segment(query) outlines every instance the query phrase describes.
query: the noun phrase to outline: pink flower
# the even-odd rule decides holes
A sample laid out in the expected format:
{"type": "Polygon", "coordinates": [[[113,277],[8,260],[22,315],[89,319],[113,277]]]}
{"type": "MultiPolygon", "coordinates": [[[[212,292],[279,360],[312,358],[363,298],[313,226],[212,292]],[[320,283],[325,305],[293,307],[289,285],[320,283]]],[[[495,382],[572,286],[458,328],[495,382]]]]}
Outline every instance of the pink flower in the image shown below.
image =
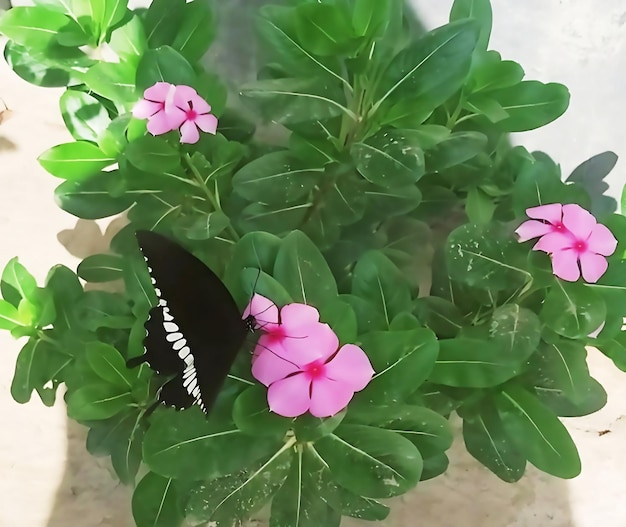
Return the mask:
{"type": "Polygon", "coordinates": [[[174,85],[164,82],[157,82],[156,84],[145,90],[143,99],[136,104],[132,112],[134,117],[141,119],[148,119],[147,129],[153,135],[160,135],[180,128],[181,138],[181,143],[196,143],[200,137],[198,129],[215,135],[218,122],[217,118],[210,113],[211,107],[205,100],[201,98],[192,87],[184,85],[174,85]]]}
{"type": "Polygon", "coordinates": [[[532,249],[549,253],[552,260],[553,274],[566,281],[578,281],[582,271],[583,280],[594,284],[607,270],[608,264],[605,257],[610,255],[616,250],[617,240],[606,226],[597,223],[596,218],[577,204],[551,204],[527,209],[528,216],[542,221],[529,220],[521,225],[516,231],[520,237],[520,241],[525,241],[535,237],[541,237],[532,249]]]}
{"type": "Polygon", "coordinates": [[[270,410],[286,417],[295,417],[308,412],[317,417],[328,417],[337,413],[347,406],[355,392],[362,390],[370,381],[374,373],[368,357],[361,348],[352,344],[343,345],[338,351],[339,342],[337,336],[327,324],[319,322],[319,312],[314,307],[296,303],[286,305],[280,311],[270,306],[271,302],[256,294],[244,314],[244,318],[251,313],[255,316],[259,328],[266,333],[259,338],[252,367],[253,376],[268,388],[268,402],[270,410]]]}
{"type": "Polygon", "coordinates": [[[166,111],[175,125],[174,128],[180,128],[181,138],[181,143],[196,144],[200,138],[199,129],[207,133],[215,134],[216,132],[218,121],[216,117],[210,113],[211,107],[205,100],[200,97],[194,89],[188,86],[181,85],[176,87],[175,93],[166,101],[166,111]]]}
{"type": "Polygon", "coordinates": [[[148,119],[147,128],[152,135],[160,135],[171,131],[178,127],[173,125],[170,117],[166,111],[166,101],[174,96],[176,86],[165,82],[158,82],[144,91],[144,98],[135,105],[132,111],[134,117],[140,119],[148,119]]]}

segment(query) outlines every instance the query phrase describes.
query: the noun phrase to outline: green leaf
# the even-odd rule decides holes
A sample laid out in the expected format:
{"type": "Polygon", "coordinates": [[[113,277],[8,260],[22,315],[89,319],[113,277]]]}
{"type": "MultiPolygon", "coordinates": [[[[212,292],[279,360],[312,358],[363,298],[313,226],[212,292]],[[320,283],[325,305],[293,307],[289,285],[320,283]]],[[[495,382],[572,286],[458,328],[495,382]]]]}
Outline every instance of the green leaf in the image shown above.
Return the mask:
{"type": "Polygon", "coordinates": [[[50,271],[46,279],[46,289],[50,291],[53,297],[57,316],[55,322],[55,329],[61,329],[65,330],[70,329],[78,331],[79,322],[75,308],[75,304],[83,295],[83,288],[75,273],[66,267],[61,265],[56,265],[50,271]]]}
{"type": "Polygon", "coordinates": [[[59,31],[65,26],[70,24],[71,20],[63,14],[41,7],[15,7],[2,14],[0,21],[0,32],[13,41],[20,45],[36,50],[44,50],[53,43],[59,31]]]}
{"type": "Polygon", "coordinates": [[[157,137],[150,135],[146,135],[129,143],[125,150],[125,154],[130,162],[139,169],[148,172],[162,172],[173,171],[180,166],[180,154],[177,148],[161,137],[157,137]]]}
{"type": "Polygon", "coordinates": [[[416,447],[409,441],[395,432],[361,425],[341,425],[334,433],[321,439],[315,443],[315,448],[329,468],[338,484],[360,495],[385,498],[400,495],[416,485],[419,480],[422,469],[422,460],[416,447]]]}
{"type": "Polygon", "coordinates": [[[487,137],[483,134],[478,132],[468,131],[466,132],[456,132],[449,135],[431,149],[427,151],[426,158],[426,168],[429,173],[434,173],[439,172],[451,167],[459,165],[475,157],[480,153],[485,151],[487,147],[487,137]]]}
{"type": "Polygon", "coordinates": [[[44,394],[48,392],[55,393],[58,385],[63,379],[63,370],[70,364],[72,357],[60,352],[48,341],[30,338],[21,350],[16,360],[15,371],[10,390],[13,398],[16,402],[23,404],[29,401],[33,390],[37,390],[44,401],[44,394]],[[51,380],[52,388],[45,387],[51,380]]]}
{"type": "Polygon", "coordinates": [[[553,389],[546,389],[539,387],[535,387],[535,394],[542,403],[557,415],[561,417],[576,417],[585,416],[596,412],[603,408],[607,403],[608,396],[601,384],[593,378],[589,377],[584,386],[578,384],[577,402],[574,402],[561,391],[553,389]]]}
{"type": "Polygon", "coordinates": [[[426,459],[442,453],[451,447],[453,440],[453,434],[448,420],[432,410],[423,407],[402,404],[390,406],[374,406],[350,409],[347,420],[349,422],[382,428],[398,433],[413,443],[418,449],[422,458],[426,459]]]}
{"type": "Polygon", "coordinates": [[[104,384],[93,384],[84,386],[68,392],[65,398],[67,405],[67,411],[69,417],[78,421],[89,420],[98,420],[110,418],[121,411],[133,402],[133,398],[130,392],[114,385],[104,384]]]}
{"type": "Polygon", "coordinates": [[[230,220],[223,212],[218,210],[213,212],[193,217],[189,217],[190,221],[189,225],[184,227],[184,233],[187,238],[191,240],[207,240],[219,235],[222,232],[230,225],[230,220]]]}
{"type": "Polygon", "coordinates": [[[481,409],[481,413],[470,420],[463,420],[463,438],[468,452],[476,459],[490,470],[503,481],[512,483],[518,481],[523,476],[526,466],[526,458],[520,454],[511,437],[507,434],[497,413],[489,407],[481,409]]]}
{"type": "Polygon", "coordinates": [[[515,441],[518,451],[539,469],[552,475],[563,478],[572,478],[579,475],[581,468],[580,459],[575,444],[564,426],[553,413],[540,403],[537,398],[518,386],[510,386],[497,395],[495,399],[500,417],[507,435],[515,441]]]}
{"type": "Polygon", "coordinates": [[[108,383],[117,386],[121,389],[128,390],[132,389],[132,385],[135,374],[126,367],[125,360],[116,348],[103,342],[92,342],[87,345],[85,352],[86,360],[99,377],[108,383]]]}
{"type": "Polygon", "coordinates": [[[83,140],[92,142],[96,142],[101,133],[105,130],[111,121],[110,117],[101,102],[87,93],[75,90],[67,90],[62,95],[60,101],[61,113],[66,126],[74,138],[78,141],[83,140]]]}
{"type": "Polygon", "coordinates": [[[421,178],[425,171],[424,154],[419,146],[399,130],[387,130],[380,132],[364,141],[354,142],[351,148],[351,155],[360,174],[370,182],[386,188],[393,187],[401,187],[414,183],[421,178]]]}
{"type": "Polygon", "coordinates": [[[135,13],[126,23],[112,32],[109,45],[118,56],[123,59],[132,61],[136,63],[146,50],[148,45],[145,31],[140,17],[135,13]]]}
{"type": "Polygon", "coordinates": [[[216,419],[207,420],[199,408],[195,407],[178,412],[171,410],[164,410],[153,417],[152,423],[145,436],[143,452],[145,462],[152,470],[169,477],[191,479],[209,479],[234,473],[245,468],[252,463],[277,451],[277,445],[282,442],[273,438],[253,438],[245,434],[233,424],[226,422],[220,422],[216,419]],[[203,463],[198,463],[198,459],[202,459],[203,463]],[[229,452],[226,457],[223,452],[229,452]]]}
{"type": "Polygon", "coordinates": [[[477,187],[472,187],[468,192],[466,200],[465,210],[469,220],[472,223],[481,225],[489,223],[492,219],[497,206],[493,199],[482,191],[477,187]]]}
{"type": "Polygon", "coordinates": [[[605,179],[613,169],[618,161],[618,156],[613,152],[607,151],[596,155],[585,161],[573,170],[566,180],[566,182],[572,182],[581,184],[589,194],[592,202],[590,212],[597,217],[602,217],[615,212],[617,208],[617,203],[615,199],[604,194],[609,190],[609,186],[605,179]]]}
{"type": "Polygon", "coordinates": [[[21,300],[25,298],[31,300],[35,300],[37,285],[35,279],[21,263],[19,263],[18,257],[13,257],[6,265],[2,273],[0,284],[0,290],[4,299],[17,308],[21,300]]]}
{"type": "Polygon", "coordinates": [[[419,189],[414,185],[400,187],[390,188],[377,187],[373,185],[365,191],[365,196],[368,201],[368,209],[374,211],[381,217],[386,217],[406,214],[419,206],[422,199],[422,195],[419,189]]]}
{"type": "Polygon", "coordinates": [[[92,19],[97,26],[100,37],[99,41],[102,42],[106,36],[108,30],[122,20],[126,13],[127,9],[128,0],[90,0],[92,19]]]}
{"type": "Polygon", "coordinates": [[[129,61],[123,61],[119,63],[105,62],[99,62],[90,68],[83,76],[83,80],[89,89],[106,98],[114,102],[123,104],[135,102],[138,98],[136,94],[135,81],[136,65],[129,61]]]}
{"type": "Polygon", "coordinates": [[[498,307],[494,310],[489,324],[488,331],[489,340],[498,347],[500,355],[504,358],[517,363],[521,366],[526,363],[529,357],[536,351],[540,341],[542,327],[538,316],[531,310],[512,303],[498,307]]]}
{"type": "Polygon", "coordinates": [[[252,386],[239,395],[234,404],[233,409],[233,421],[242,432],[252,435],[263,435],[276,436],[282,439],[291,425],[291,420],[280,416],[270,411],[267,402],[267,388],[259,386],[252,386]]]}
{"type": "Polygon", "coordinates": [[[280,206],[278,205],[271,206],[258,203],[252,203],[243,209],[239,223],[239,227],[244,231],[266,231],[271,234],[280,235],[297,229],[303,222],[312,204],[308,203],[299,203],[280,206]]]}
{"type": "Polygon", "coordinates": [[[376,373],[369,384],[361,394],[357,396],[357,401],[366,401],[370,404],[382,404],[403,401],[405,397],[414,392],[430,375],[437,359],[438,345],[435,335],[428,329],[419,329],[400,331],[384,331],[367,333],[360,337],[361,347],[367,354],[376,373]]]}
{"type": "Polygon", "coordinates": [[[132,501],[132,511],[137,527],[179,527],[183,523],[184,513],[180,503],[180,498],[173,479],[164,477],[153,472],[148,472],[142,479],[134,490],[132,501]]]}
{"type": "Polygon", "coordinates": [[[124,264],[123,260],[120,256],[111,254],[95,254],[84,259],[79,265],[77,269],[78,276],[88,282],[99,283],[114,281],[123,278],[123,269],[124,264]]]}
{"type": "Polygon", "coordinates": [[[379,251],[370,251],[361,257],[354,268],[352,286],[352,294],[372,302],[384,316],[387,328],[394,316],[410,310],[411,299],[407,284],[397,267],[385,256],[379,251]]]}
{"type": "Polygon", "coordinates": [[[398,100],[404,97],[421,98],[424,106],[434,108],[442,103],[455,93],[463,84],[468,73],[473,52],[479,37],[478,25],[474,20],[455,22],[429,32],[399,53],[389,64],[377,93],[380,97],[374,108],[392,95],[398,100]]]}
{"type": "Polygon", "coordinates": [[[185,57],[175,50],[168,46],[163,46],[156,49],[149,49],[143,56],[137,68],[136,77],[137,90],[144,90],[157,82],[166,82],[177,85],[180,84],[194,86],[196,75],[192,67],[185,57]]]}
{"type": "Polygon", "coordinates": [[[103,218],[117,214],[125,210],[135,201],[137,193],[129,191],[120,196],[113,196],[110,190],[113,182],[120,174],[116,171],[102,172],[85,180],[73,180],[65,182],[55,189],[55,200],[60,208],[80,218],[89,219],[96,219],[103,218]]]}
{"type": "Polygon", "coordinates": [[[381,36],[388,27],[392,2],[391,0],[355,0],[352,10],[352,26],[357,36],[366,36],[370,38],[375,38],[381,36]]]}
{"type": "Polygon", "coordinates": [[[290,203],[303,196],[307,195],[319,180],[324,169],[310,166],[306,163],[295,158],[286,151],[267,154],[257,158],[240,169],[233,177],[232,183],[235,190],[238,194],[252,202],[257,201],[268,204],[277,204],[290,203]]]}
{"type": "MultiPolygon", "coordinates": [[[[516,85],[520,83],[524,76],[524,72],[521,66],[517,63],[513,61],[503,61],[499,53],[495,51],[492,50],[475,53],[473,60],[471,73],[467,85],[470,92],[474,93],[484,93],[499,89],[516,85]]],[[[470,95],[469,100],[474,100],[470,95]]]]}
{"type": "Polygon", "coordinates": [[[227,524],[237,520],[246,520],[250,514],[265,504],[284,482],[288,475],[293,455],[291,449],[292,445],[287,443],[268,459],[262,463],[258,463],[237,473],[216,479],[198,486],[192,490],[190,498],[186,508],[187,516],[191,516],[193,523],[206,522],[217,524],[227,524]]]}
{"type": "Polygon", "coordinates": [[[581,283],[569,283],[555,278],[553,285],[545,299],[539,314],[542,321],[555,332],[569,338],[578,338],[586,336],[600,326],[606,317],[607,307],[605,301],[598,292],[581,283]]]}
{"type": "Polygon", "coordinates": [[[14,327],[24,325],[17,308],[12,305],[12,304],[5,300],[0,300],[0,329],[9,330],[13,329],[14,327]]]}
{"type": "Polygon", "coordinates": [[[156,48],[165,44],[171,45],[177,34],[183,19],[186,8],[186,0],[153,0],[144,16],[144,24],[147,37],[150,48],[156,48]]]}
{"type": "Polygon", "coordinates": [[[52,62],[43,52],[39,53],[31,51],[30,49],[20,45],[13,41],[8,41],[5,46],[4,51],[4,57],[8,64],[19,77],[32,84],[43,87],[64,87],[68,85],[70,81],[70,74],[57,64],[52,64],[52,62]]]}
{"type": "Polygon", "coordinates": [[[357,337],[357,318],[353,308],[350,304],[337,298],[333,301],[328,302],[323,305],[320,310],[320,321],[329,324],[339,339],[341,345],[351,343],[355,341],[357,337]]]}
{"type": "Polygon", "coordinates": [[[500,224],[492,223],[484,226],[468,224],[460,226],[450,233],[447,241],[446,262],[450,278],[463,282],[470,286],[487,287],[492,290],[507,290],[522,286],[532,278],[525,265],[526,250],[518,244],[509,228],[500,224]]]}
{"type": "Polygon", "coordinates": [[[55,146],[41,154],[38,159],[41,165],[53,176],[62,178],[71,181],[82,181],[99,172],[114,163],[115,159],[104,154],[98,147],[87,141],[76,141],[55,146]]]}
{"type": "Polygon", "coordinates": [[[328,4],[312,3],[307,3],[296,8],[294,12],[296,33],[299,41],[305,49],[316,55],[324,56],[328,55],[332,56],[345,51],[353,35],[352,27],[344,12],[340,7],[328,4]]]}
{"type": "Polygon", "coordinates": [[[299,231],[293,231],[284,238],[277,254],[274,269],[274,276],[285,288],[295,301],[315,306],[319,308],[327,302],[336,299],[338,293],[334,277],[323,256],[306,235],[299,231]]]}
{"type": "Polygon", "coordinates": [[[466,19],[473,19],[478,21],[480,25],[480,34],[477,45],[477,49],[486,50],[488,45],[492,27],[492,12],[490,0],[455,0],[450,13],[450,22],[466,19]]]}
{"type": "Polygon", "coordinates": [[[417,298],[415,303],[415,307],[413,311],[423,324],[434,332],[440,338],[454,338],[466,323],[462,314],[457,306],[450,302],[442,298],[435,296],[417,298]]]}
{"type": "Polygon", "coordinates": [[[514,86],[493,91],[490,94],[508,114],[508,118],[502,120],[497,123],[498,128],[505,132],[518,132],[532,130],[545,125],[555,120],[565,112],[569,104],[570,95],[566,87],[557,83],[544,84],[538,81],[523,81],[514,86]]]}
{"type": "Polygon", "coordinates": [[[172,43],[172,47],[178,51],[189,61],[193,63],[200,60],[208,49],[215,36],[215,24],[213,14],[209,5],[201,1],[196,0],[185,5],[182,22],[177,27],[177,33],[172,43]]]}
{"type": "Polygon", "coordinates": [[[490,341],[459,337],[452,339],[444,339],[439,341],[439,355],[434,368],[429,377],[429,381],[448,386],[474,388],[486,388],[498,385],[510,379],[520,373],[521,368],[515,361],[511,361],[508,357],[501,355],[498,347],[494,342],[490,341]]]}
{"type": "Polygon", "coordinates": [[[342,422],[346,414],[345,409],[330,417],[326,418],[318,418],[308,413],[300,416],[295,420],[293,428],[297,439],[300,443],[309,442],[314,442],[331,434],[342,422]]]}
{"type": "Polygon", "coordinates": [[[272,500],[270,527],[316,527],[322,525],[326,527],[339,527],[341,515],[333,510],[321,494],[322,490],[327,487],[326,482],[322,479],[328,472],[327,468],[310,446],[306,451],[299,447],[293,460],[287,479],[272,500]]]}

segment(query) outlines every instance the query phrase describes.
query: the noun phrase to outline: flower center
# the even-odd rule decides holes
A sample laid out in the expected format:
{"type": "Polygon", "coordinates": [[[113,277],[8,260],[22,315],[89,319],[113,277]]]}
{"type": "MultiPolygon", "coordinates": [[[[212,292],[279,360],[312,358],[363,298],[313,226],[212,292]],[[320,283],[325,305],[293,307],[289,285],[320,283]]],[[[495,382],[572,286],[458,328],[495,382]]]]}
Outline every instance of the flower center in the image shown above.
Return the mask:
{"type": "Polygon", "coordinates": [[[303,367],[303,370],[308,376],[311,380],[314,380],[325,376],[326,368],[326,364],[321,360],[317,360],[303,367]]]}
{"type": "Polygon", "coordinates": [[[582,240],[576,240],[573,244],[572,246],[575,251],[579,253],[585,253],[587,249],[587,245],[586,241],[582,240]]]}
{"type": "Polygon", "coordinates": [[[194,109],[190,109],[185,112],[186,114],[186,119],[190,121],[194,121],[197,117],[198,114],[197,113],[194,109]]]}
{"type": "Polygon", "coordinates": [[[557,232],[563,232],[567,229],[566,228],[562,222],[558,222],[558,223],[553,224],[553,230],[557,232]]]}

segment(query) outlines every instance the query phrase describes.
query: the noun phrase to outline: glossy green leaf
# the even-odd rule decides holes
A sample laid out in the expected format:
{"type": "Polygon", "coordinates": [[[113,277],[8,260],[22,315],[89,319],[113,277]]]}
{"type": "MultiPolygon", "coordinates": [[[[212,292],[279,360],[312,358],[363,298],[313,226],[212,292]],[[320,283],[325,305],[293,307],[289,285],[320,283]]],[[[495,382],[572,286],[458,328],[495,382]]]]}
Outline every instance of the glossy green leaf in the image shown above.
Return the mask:
{"type": "Polygon", "coordinates": [[[504,481],[512,483],[517,481],[523,476],[526,466],[526,459],[517,449],[511,437],[507,433],[497,413],[491,407],[486,407],[476,416],[469,420],[463,420],[463,438],[468,452],[476,459],[504,481]]]}
{"type": "Polygon", "coordinates": [[[191,62],[195,62],[201,59],[208,49],[215,36],[215,23],[213,13],[210,6],[204,2],[196,0],[185,5],[182,21],[177,28],[177,33],[172,43],[172,47],[191,62]]]}
{"type": "Polygon", "coordinates": [[[55,146],[40,155],[38,159],[41,165],[52,175],[58,177],[71,181],[82,181],[94,175],[115,162],[115,159],[108,156],[101,151],[98,147],[91,143],[86,141],[78,141],[70,143],[66,143],[55,146]]]}
{"type": "Polygon", "coordinates": [[[267,402],[267,388],[259,386],[252,386],[238,396],[233,407],[233,420],[239,429],[244,433],[275,436],[282,438],[291,426],[291,420],[280,416],[270,411],[267,402]]]}
{"type": "Polygon", "coordinates": [[[456,132],[451,134],[426,153],[426,167],[428,172],[438,172],[460,164],[471,159],[480,153],[486,150],[487,144],[487,138],[484,134],[472,131],[466,132],[456,132]]]}
{"type": "Polygon", "coordinates": [[[4,299],[17,308],[20,302],[23,298],[34,300],[36,295],[37,285],[35,279],[23,265],[19,261],[17,256],[8,261],[2,272],[0,284],[0,290],[4,299]]]}
{"type": "Polygon", "coordinates": [[[281,204],[290,203],[309,193],[319,180],[323,169],[311,166],[306,163],[295,158],[286,151],[267,154],[257,158],[240,169],[233,177],[232,183],[237,193],[252,202],[257,201],[268,204],[281,204]]]}
{"type": "Polygon", "coordinates": [[[178,412],[171,410],[165,410],[155,415],[145,437],[143,453],[145,463],[154,471],[169,477],[201,480],[227,475],[243,469],[252,463],[277,451],[281,441],[274,438],[253,438],[243,433],[233,424],[226,422],[220,422],[216,419],[208,420],[197,406],[190,409],[178,412]],[[202,459],[203,463],[198,463],[197,459],[202,459]],[[229,456],[223,455],[227,451],[229,456]]]}
{"type": "Polygon", "coordinates": [[[375,38],[381,36],[388,27],[392,2],[391,0],[355,0],[352,10],[352,26],[357,36],[366,36],[370,38],[375,38]]]}
{"type": "Polygon", "coordinates": [[[107,419],[118,413],[134,401],[130,392],[114,385],[104,384],[94,384],[92,385],[86,385],[74,390],[68,392],[65,398],[67,403],[67,411],[70,418],[80,421],[83,420],[96,420],[107,419]]]}
{"type": "Polygon", "coordinates": [[[107,31],[121,21],[126,14],[127,8],[128,0],[90,0],[91,14],[91,18],[96,25],[100,36],[100,43],[106,37],[107,31]]]}
{"type": "Polygon", "coordinates": [[[525,269],[526,265],[524,258],[526,252],[515,239],[511,229],[496,223],[481,226],[469,224],[460,226],[450,233],[446,246],[446,263],[451,278],[465,283],[471,286],[488,287],[493,290],[511,289],[522,286],[531,279],[530,273],[525,269]]]}
{"type": "Polygon", "coordinates": [[[87,71],[82,78],[85,84],[94,92],[114,102],[121,103],[134,103],[138,98],[136,93],[135,82],[136,65],[128,61],[124,61],[119,63],[105,62],[98,62],[87,71]]]}
{"type": "Polygon", "coordinates": [[[345,51],[349,46],[353,33],[352,27],[344,12],[340,7],[329,4],[308,3],[300,6],[294,11],[296,34],[301,45],[313,54],[322,56],[329,55],[334,55],[345,51]]]}
{"type": "Polygon", "coordinates": [[[438,345],[435,335],[427,329],[414,329],[402,331],[386,331],[366,333],[360,337],[361,347],[367,354],[376,373],[372,380],[361,394],[357,396],[357,400],[373,404],[397,403],[403,401],[405,397],[414,392],[430,375],[437,359],[438,345]]]}
{"type": "Polygon", "coordinates": [[[110,122],[110,117],[101,102],[87,93],[75,90],[67,90],[62,95],[60,101],[61,113],[66,126],[74,138],[78,141],[83,140],[92,142],[96,142],[101,133],[106,129],[110,122]]]}
{"type": "Polygon", "coordinates": [[[78,328],[80,324],[75,308],[76,303],[84,293],[82,286],[75,273],[66,267],[61,265],[56,265],[50,270],[46,279],[46,289],[50,291],[53,297],[57,315],[55,322],[55,329],[60,330],[66,330],[70,329],[79,333],[78,328]]]}
{"type": "Polygon", "coordinates": [[[320,310],[320,321],[329,324],[339,339],[341,345],[352,343],[357,339],[357,318],[353,308],[349,303],[339,299],[325,303],[320,310]]]}
{"type": "Polygon", "coordinates": [[[288,475],[293,456],[290,444],[285,444],[268,459],[254,465],[237,473],[212,480],[201,484],[192,490],[190,498],[186,508],[187,516],[191,517],[194,523],[203,522],[228,524],[236,520],[246,520],[250,514],[267,502],[283,483],[288,475]]]}
{"type": "Polygon", "coordinates": [[[486,388],[498,385],[519,374],[521,369],[519,364],[500,354],[500,350],[496,344],[490,341],[459,337],[454,339],[444,339],[439,341],[440,348],[435,367],[429,377],[430,382],[456,387],[479,388],[486,388]]]}
{"type": "Polygon", "coordinates": [[[38,50],[43,50],[53,43],[58,32],[65,26],[70,24],[71,20],[63,14],[40,7],[25,7],[17,6],[4,13],[0,20],[0,32],[13,41],[21,45],[38,50]]]}
{"type": "Polygon", "coordinates": [[[450,22],[466,19],[473,19],[479,22],[480,26],[480,34],[477,45],[477,49],[481,49],[486,50],[488,45],[492,27],[492,12],[490,0],[455,0],[450,12],[450,22]]]}
{"type": "Polygon", "coordinates": [[[134,491],[132,501],[132,511],[137,527],[178,527],[183,524],[184,514],[174,479],[164,477],[154,472],[148,472],[138,484],[134,491]]]}
{"type": "Polygon", "coordinates": [[[294,421],[294,432],[299,442],[313,442],[329,435],[341,424],[346,414],[345,409],[330,417],[326,418],[318,418],[308,413],[300,416],[294,421]]]}
{"type": "Polygon", "coordinates": [[[379,217],[387,217],[405,214],[417,208],[422,200],[422,195],[419,188],[414,185],[390,188],[379,187],[373,185],[365,190],[365,196],[368,201],[368,209],[374,211],[379,217]]]}
{"type": "Polygon", "coordinates": [[[121,389],[127,390],[131,389],[135,374],[130,370],[126,366],[125,360],[119,352],[114,347],[102,342],[94,342],[88,344],[85,351],[86,360],[99,377],[108,383],[117,386],[121,389]]]}
{"type": "Polygon", "coordinates": [[[380,98],[375,107],[392,95],[396,100],[405,97],[420,97],[425,106],[434,108],[454,94],[462,85],[469,71],[472,55],[479,37],[478,25],[474,20],[468,21],[464,20],[445,25],[428,33],[400,52],[389,64],[377,93],[380,98]]]}
{"type": "Polygon", "coordinates": [[[541,470],[555,476],[563,478],[573,478],[580,474],[581,466],[580,459],[575,444],[564,426],[553,413],[540,403],[535,396],[517,386],[510,386],[497,395],[495,399],[499,414],[507,435],[514,440],[518,450],[523,455],[534,465],[541,470]]]}
{"type": "Polygon", "coordinates": [[[576,417],[585,416],[596,412],[603,408],[607,403],[608,398],[607,393],[601,384],[596,380],[589,376],[584,385],[578,384],[576,402],[566,396],[564,392],[558,389],[535,387],[535,394],[540,401],[553,412],[560,417],[576,417]]]}
{"type": "Polygon", "coordinates": [[[382,131],[366,140],[353,143],[351,150],[351,155],[360,174],[370,182],[385,188],[405,186],[414,183],[421,178],[425,171],[424,155],[420,147],[398,129],[382,131]]]}
{"type": "Polygon", "coordinates": [[[117,55],[124,59],[137,62],[147,48],[147,39],[145,30],[140,17],[135,13],[126,23],[112,32],[109,45],[117,55]]]}
{"type": "Polygon", "coordinates": [[[178,33],[178,29],[183,19],[186,8],[186,0],[152,0],[143,21],[150,49],[165,45],[171,45],[178,33]]]}
{"type": "Polygon", "coordinates": [[[279,206],[279,205],[270,206],[259,203],[252,203],[243,209],[239,223],[240,228],[245,231],[266,231],[271,234],[280,235],[294,230],[300,227],[303,221],[312,205],[306,202],[279,206]]]}
{"type": "Polygon", "coordinates": [[[95,254],[84,259],[79,265],[77,269],[77,273],[79,277],[89,282],[97,283],[108,282],[123,278],[123,260],[120,256],[112,254],[95,254]]]}
{"type": "Polygon", "coordinates": [[[529,357],[536,351],[540,341],[542,327],[538,316],[532,311],[511,302],[495,309],[488,324],[489,341],[497,346],[502,357],[520,365],[525,364],[529,357]]]}
{"type": "Polygon", "coordinates": [[[192,67],[185,57],[169,46],[163,46],[156,49],[148,50],[143,56],[137,68],[136,77],[137,90],[144,90],[157,82],[167,82],[172,84],[193,85],[195,82],[196,75],[192,67]]]}
{"type": "Polygon", "coordinates": [[[518,85],[491,92],[491,96],[500,104],[504,111],[508,113],[509,117],[498,122],[498,128],[505,132],[518,132],[536,129],[553,121],[562,115],[569,105],[570,94],[566,87],[556,83],[544,84],[538,81],[522,81],[518,85]]]}
{"type": "Polygon", "coordinates": [[[497,204],[493,202],[493,199],[482,191],[477,187],[473,187],[468,192],[466,202],[465,210],[469,220],[471,223],[480,224],[486,224],[492,221],[497,204]]]}
{"type": "Polygon", "coordinates": [[[464,318],[458,307],[446,300],[436,296],[417,298],[413,312],[416,314],[420,321],[435,333],[439,338],[452,338],[456,336],[461,328],[467,323],[464,318]]]}
{"type": "Polygon", "coordinates": [[[66,87],[70,81],[70,74],[48,58],[43,52],[39,53],[35,53],[28,48],[20,45],[13,41],[8,41],[5,46],[4,51],[4,57],[7,63],[20,78],[32,84],[43,87],[66,87]]]}
{"type": "Polygon", "coordinates": [[[360,258],[353,271],[352,293],[357,296],[370,301],[384,315],[387,327],[395,315],[410,310],[410,293],[406,282],[397,267],[385,256],[381,252],[371,251],[360,258]]]}
{"type": "Polygon", "coordinates": [[[422,460],[416,447],[409,441],[395,432],[361,425],[341,425],[334,433],[315,443],[315,449],[330,469],[337,483],[358,494],[376,498],[390,497],[402,494],[418,483],[422,468],[422,460]]]}
{"type": "MultiPolygon", "coordinates": [[[[491,50],[476,53],[473,59],[472,68],[468,82],[468,88],[473,93],[486,93],[495,90],[516,85],[520,83],[524,76],[524,71],[520,65],[513,61],[503,61],[500,55],[497,51],[491,50]]],[[[474,100],[470,95],[469,100],[474,100]]]]}
{"type": "Polygon", "coordinates": [[[594,290],[580,283],[570,283],[555,279],[540,311],[541,320],[549,327],[559,334],[569,338],[577,338],[584,337],[596,329],[606,319],[607,305],[601,296],[594,290]]]}
{"type": "Polygon", "coordinates": [[[327,302],[335,299],[338,293],[334,277],[323,256],[306,235],[299,231],[294,231],[284,238],[277,254],[274,269],[274,276],[285,288],[296,302],[302,302],[319,308],[327,302]]]}
{"type": "Polygon", "coordinates": [[[400,434],[415,445],[424,459],[442,453],[451,447],[453,439],[452,430],[447,419],[427,408],[400,404],[401,405],[385,406],[377,405],[366,408],[350,409],[347,421],[387,429],[400,434]]]}
{"type": "Polygon", "coordinates": [[[180,163],[180,154],[177,148],[163,138],[147,135],[129,143],[125,150],[125,154],[130,162],[139,169],[148,172],[153,172],[172,171],[179,167],[180,163]]]}
{"type": "Polygon", "coordinates": [[[605,195],[609,189],[609,185],[605,180],[615,166],[618,160],[618,156],[613,152],[607,151],[596,155],[585,161],[573,170],[566,180],[566,182],[572,182],[581,184],[589,194],[591,198],[591,207],[590,212],[597,217],[601,217],[615,212],[617,208],[617,202],[613,197],[605,195]]]}

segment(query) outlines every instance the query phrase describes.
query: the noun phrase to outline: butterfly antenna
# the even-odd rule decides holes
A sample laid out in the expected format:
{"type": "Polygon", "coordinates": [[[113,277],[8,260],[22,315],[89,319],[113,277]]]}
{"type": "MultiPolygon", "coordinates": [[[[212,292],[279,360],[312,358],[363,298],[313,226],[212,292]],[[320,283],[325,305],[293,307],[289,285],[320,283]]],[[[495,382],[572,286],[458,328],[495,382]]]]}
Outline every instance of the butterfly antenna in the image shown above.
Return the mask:
{"type": "Polygon", "coordinates": [[[256,346],[259,346],[268,351],[280,359],[285,361],[294,366],[298,368],[300,368],[301,367],[297,364],[284,357],[279,355],[272,350],[268,347],[264,345],[257,342],[256,341],[256,346]]]}

